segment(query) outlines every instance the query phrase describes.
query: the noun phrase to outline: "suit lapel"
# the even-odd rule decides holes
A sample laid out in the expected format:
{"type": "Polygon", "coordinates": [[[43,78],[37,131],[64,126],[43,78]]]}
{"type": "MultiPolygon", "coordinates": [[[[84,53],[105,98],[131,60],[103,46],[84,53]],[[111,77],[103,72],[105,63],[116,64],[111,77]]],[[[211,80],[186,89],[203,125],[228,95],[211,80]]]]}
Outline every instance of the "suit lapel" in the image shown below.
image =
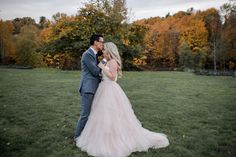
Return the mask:
{"type": "Polygon", "coordinates": [[[96,61],[98,65],[98,60],[97,56],[96,56],[91,48],[89,48],[88,51],[88,53],[92,55],[96,61]]]}

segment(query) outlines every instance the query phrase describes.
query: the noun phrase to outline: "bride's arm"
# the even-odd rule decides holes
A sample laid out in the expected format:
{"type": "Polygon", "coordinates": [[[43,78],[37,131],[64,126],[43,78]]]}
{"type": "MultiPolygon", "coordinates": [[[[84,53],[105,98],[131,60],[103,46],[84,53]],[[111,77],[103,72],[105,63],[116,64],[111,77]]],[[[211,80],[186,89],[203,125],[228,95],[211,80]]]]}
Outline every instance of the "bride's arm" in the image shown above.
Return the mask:
{"type": "Polygon", "coordinates": [[[103,66],[102,69],[105,75],[110,78],[110,79],[114,81],[116,78],[118,65],[116,61],[113,59],[112,59],[106,64],[108,64],[109,70],[107,69],[103,66]]]}

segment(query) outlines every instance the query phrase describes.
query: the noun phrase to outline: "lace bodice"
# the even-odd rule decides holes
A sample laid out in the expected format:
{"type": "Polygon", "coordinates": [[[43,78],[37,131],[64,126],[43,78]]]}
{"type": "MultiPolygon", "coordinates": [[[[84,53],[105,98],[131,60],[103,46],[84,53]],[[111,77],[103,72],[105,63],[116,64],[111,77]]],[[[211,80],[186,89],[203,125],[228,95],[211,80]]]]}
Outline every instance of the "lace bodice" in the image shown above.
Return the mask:
{"type": "MultiPolygon", "coordinates": [[[[112,80],[104,74],[103,70],[102,72],[102,80],[105,81],[112,81],[114,80],[112,80]]],[[[108,70],[111,69],[107,66],[104,67],[108,70]]],[[[116,77],[114,81],[115,81],[116,83],[117,79],[117,74],[116,72],[116,77]]]]}

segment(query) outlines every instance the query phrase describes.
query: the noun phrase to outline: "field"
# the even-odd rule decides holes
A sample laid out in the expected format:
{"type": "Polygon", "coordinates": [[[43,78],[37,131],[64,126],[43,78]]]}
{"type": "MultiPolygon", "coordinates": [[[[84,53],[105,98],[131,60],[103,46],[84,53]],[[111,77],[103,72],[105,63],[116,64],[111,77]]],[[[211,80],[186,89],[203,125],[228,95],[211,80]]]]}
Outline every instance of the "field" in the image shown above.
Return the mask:
{"type": "MultiPolygon", "coordinates": [[[[166,133],[170,141],[170,146],[164,149],[156,150],[151,149],[147,152],[137,152],[132,154],[131,157],[232,157],[236,156],[236,78],[223,76],[201,76],[183,72],[124,72],[123,77],[118,82],[129,98],[131,102],[136,115],[144,127],[152,131],[166,133]]],[[[82,152],[77,148],[71,142],[80,111],[80,97],[77,91],[77,87],[80,79],[80,71],[64,71],[53,69],[40,69],[26,70],[0,68],[0,136],[1,156],[6,157],[87,157],[86,153],[82,152]]]]}

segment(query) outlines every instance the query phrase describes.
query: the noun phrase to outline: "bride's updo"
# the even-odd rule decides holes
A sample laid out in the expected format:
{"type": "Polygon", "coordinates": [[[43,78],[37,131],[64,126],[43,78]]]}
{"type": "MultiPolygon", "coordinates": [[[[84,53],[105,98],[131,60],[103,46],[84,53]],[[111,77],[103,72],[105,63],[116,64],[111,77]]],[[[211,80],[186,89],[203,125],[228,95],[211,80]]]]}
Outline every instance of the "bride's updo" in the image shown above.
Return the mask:
{"type": "Polygon", "coordinates": [[[122,66],[121,57],[120,57],[118,49],[116,45],[112,42],[106,42],[105,44],[104,42],[104,47],[106,52],[107,52],[110,57],[110,59],[114,59],[118,64],[118,73],[121,77],[122,75],[122,66]]]}

